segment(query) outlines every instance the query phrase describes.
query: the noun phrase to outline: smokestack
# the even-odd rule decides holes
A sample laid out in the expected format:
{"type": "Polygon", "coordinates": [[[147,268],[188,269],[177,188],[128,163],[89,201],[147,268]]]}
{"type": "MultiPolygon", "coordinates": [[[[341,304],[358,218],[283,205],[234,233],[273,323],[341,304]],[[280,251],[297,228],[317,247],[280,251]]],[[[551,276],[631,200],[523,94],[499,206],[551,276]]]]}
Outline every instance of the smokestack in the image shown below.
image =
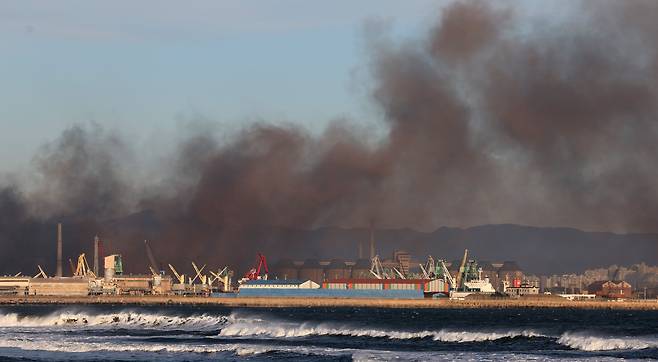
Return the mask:
{"type": "Polygon", "coordinates": [[[100,241],[98,236],[95,236],[94,241],[94,252],[93,271],[96,276],[100,275],[99,274],[99,243],[100,241]]]}
{"type": "Polygon", "coordinates": [[[57,277],[61,277],[63,276],[62,271],[62,224],[58,222],[57,229],[57,258],[56,275],[57,277]]]}
{"type": "Polygon", "coordinates": [[[370,257],[371,259],[375,257],[375,250],[374,231],[374,227],[371,223],[370,232],[370,257]]]}

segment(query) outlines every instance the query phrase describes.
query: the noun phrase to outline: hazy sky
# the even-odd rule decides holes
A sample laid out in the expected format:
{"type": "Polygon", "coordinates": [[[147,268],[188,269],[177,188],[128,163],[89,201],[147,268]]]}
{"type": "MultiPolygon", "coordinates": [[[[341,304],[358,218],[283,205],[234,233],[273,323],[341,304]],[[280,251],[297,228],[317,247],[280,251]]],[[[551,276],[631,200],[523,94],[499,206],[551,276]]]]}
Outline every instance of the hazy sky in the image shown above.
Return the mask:
{"type": "Polygon", "coordinates": [[[107,128],[118,129],[143,142],[173,131],[187,120],[202,118],[234,124],[259,119],[302,123],[311,128],[320,128],[328,119],[344,116],[367,122],[372,118],[364,85],[356,80],[366,75],[363,25],[370,20],[389,22],[394,36],[403,37],[425,31],[441,9],[441,1],[263,1],[255,2],[233,1],[118,1],[106,2],[70,1],[45,2],[20,0],[0,2],[0,125],[0,171],[26,168],[37,146],[56,137],[68,125],[94,121],[107,128]]]}

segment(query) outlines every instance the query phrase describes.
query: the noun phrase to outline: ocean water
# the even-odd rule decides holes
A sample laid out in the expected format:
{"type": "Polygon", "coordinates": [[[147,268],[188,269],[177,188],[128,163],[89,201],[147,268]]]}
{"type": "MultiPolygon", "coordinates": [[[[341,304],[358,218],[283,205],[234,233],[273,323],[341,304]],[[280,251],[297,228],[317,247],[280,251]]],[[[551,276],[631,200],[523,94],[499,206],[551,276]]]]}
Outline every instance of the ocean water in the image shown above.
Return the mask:
{"type": "Polygon", "coordinates": [[[286,360],[293,359],[309,361],[341,360],[371,361],[424,361],[428,360],[499,361],[587,360],[592,361],[658,359],[658,311],[583,310],[577,309],[439,309],[433,310],[346,308],[233,308],[203,306],[139,307],[113,306],[0,306],[0,360],[23,361],[48,361],[67,360],[90,361],[122,361],[179,360],[194,361],[217,360],[286,360]]]}

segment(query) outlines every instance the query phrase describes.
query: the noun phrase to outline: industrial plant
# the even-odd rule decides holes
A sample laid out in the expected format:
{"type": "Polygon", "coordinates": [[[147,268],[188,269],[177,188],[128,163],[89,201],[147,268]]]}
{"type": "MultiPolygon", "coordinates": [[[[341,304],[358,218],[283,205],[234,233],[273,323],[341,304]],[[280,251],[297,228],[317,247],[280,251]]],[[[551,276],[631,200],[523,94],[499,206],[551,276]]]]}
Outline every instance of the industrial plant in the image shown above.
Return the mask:
{"type": "MultiPolygon", "coordinates": [[[[460,299],[492,296],[517,298],[527,296],[551,295],[554,290],[546,287],[548,278],[526,275],[515,261],[492,262],[475,260],[466,249],[461,259],[450,261],[429,256],[421,262],[404,250],[395,250],[390,258],[382,258],[377,254],[372,232],[370,239],[370,258],[364,258],[362,244],[359,242],[358,258],[354,260],[333,259],[279,260],[271,271],[264,255],[258,253],[255,265],[234,283],[234,272],[228,265],[215,269],[190,261],[194,273],[190,275],[183,274],[173,265],[158,262],[147,240],[143,241],[149,274],[126,274],[121,254],[104,255],[102,241],[97,235],[93,240],[93,253],[91,266],[85,253],[79,254],[76,262],[69,259],[70,275],[64,277],[62,224],[57,224],[56,273],[51,276],[38,264],[34,276],[17,275],[0,277],[0,295],[29,296],[65,296],[74,297],[116,295],[140,295],[267,297],[366,298],[401,299],[440,298],[460,299]]],[[[568,299],[617,298],[628,298],[632,296],[631,285],[621,280],[602,279],[591,282],[588,288],[553,293],[568,299]]]]}

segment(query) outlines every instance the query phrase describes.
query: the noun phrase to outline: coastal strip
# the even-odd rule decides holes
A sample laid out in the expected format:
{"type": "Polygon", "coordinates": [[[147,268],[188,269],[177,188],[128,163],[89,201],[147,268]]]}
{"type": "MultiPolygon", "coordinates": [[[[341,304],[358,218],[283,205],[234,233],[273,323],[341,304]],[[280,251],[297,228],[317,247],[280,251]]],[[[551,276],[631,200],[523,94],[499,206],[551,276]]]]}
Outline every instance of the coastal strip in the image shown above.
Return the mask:
{"type": "Polygon", "coordinates": [[[536,298],[453,300],[445,299],[373,299],[329,298],[307,298],[217,297],[157,296],[106,296],[72,297],[36,296],[0,296],[0,305],[25,305],[36,304],[73,305],[91,305],[98,304],[117,305],[156,306],[181,305],[270,308],[301,307],[354,307],[377,308],[427,308],[450,309],[483,308],[487,309],[510,308],[570,308],[593,309],[650,310],[658,310],[658,300],[629,300],[619,301],[605,300],[583,301],[572,301],[560,298],[536,298]]]}

